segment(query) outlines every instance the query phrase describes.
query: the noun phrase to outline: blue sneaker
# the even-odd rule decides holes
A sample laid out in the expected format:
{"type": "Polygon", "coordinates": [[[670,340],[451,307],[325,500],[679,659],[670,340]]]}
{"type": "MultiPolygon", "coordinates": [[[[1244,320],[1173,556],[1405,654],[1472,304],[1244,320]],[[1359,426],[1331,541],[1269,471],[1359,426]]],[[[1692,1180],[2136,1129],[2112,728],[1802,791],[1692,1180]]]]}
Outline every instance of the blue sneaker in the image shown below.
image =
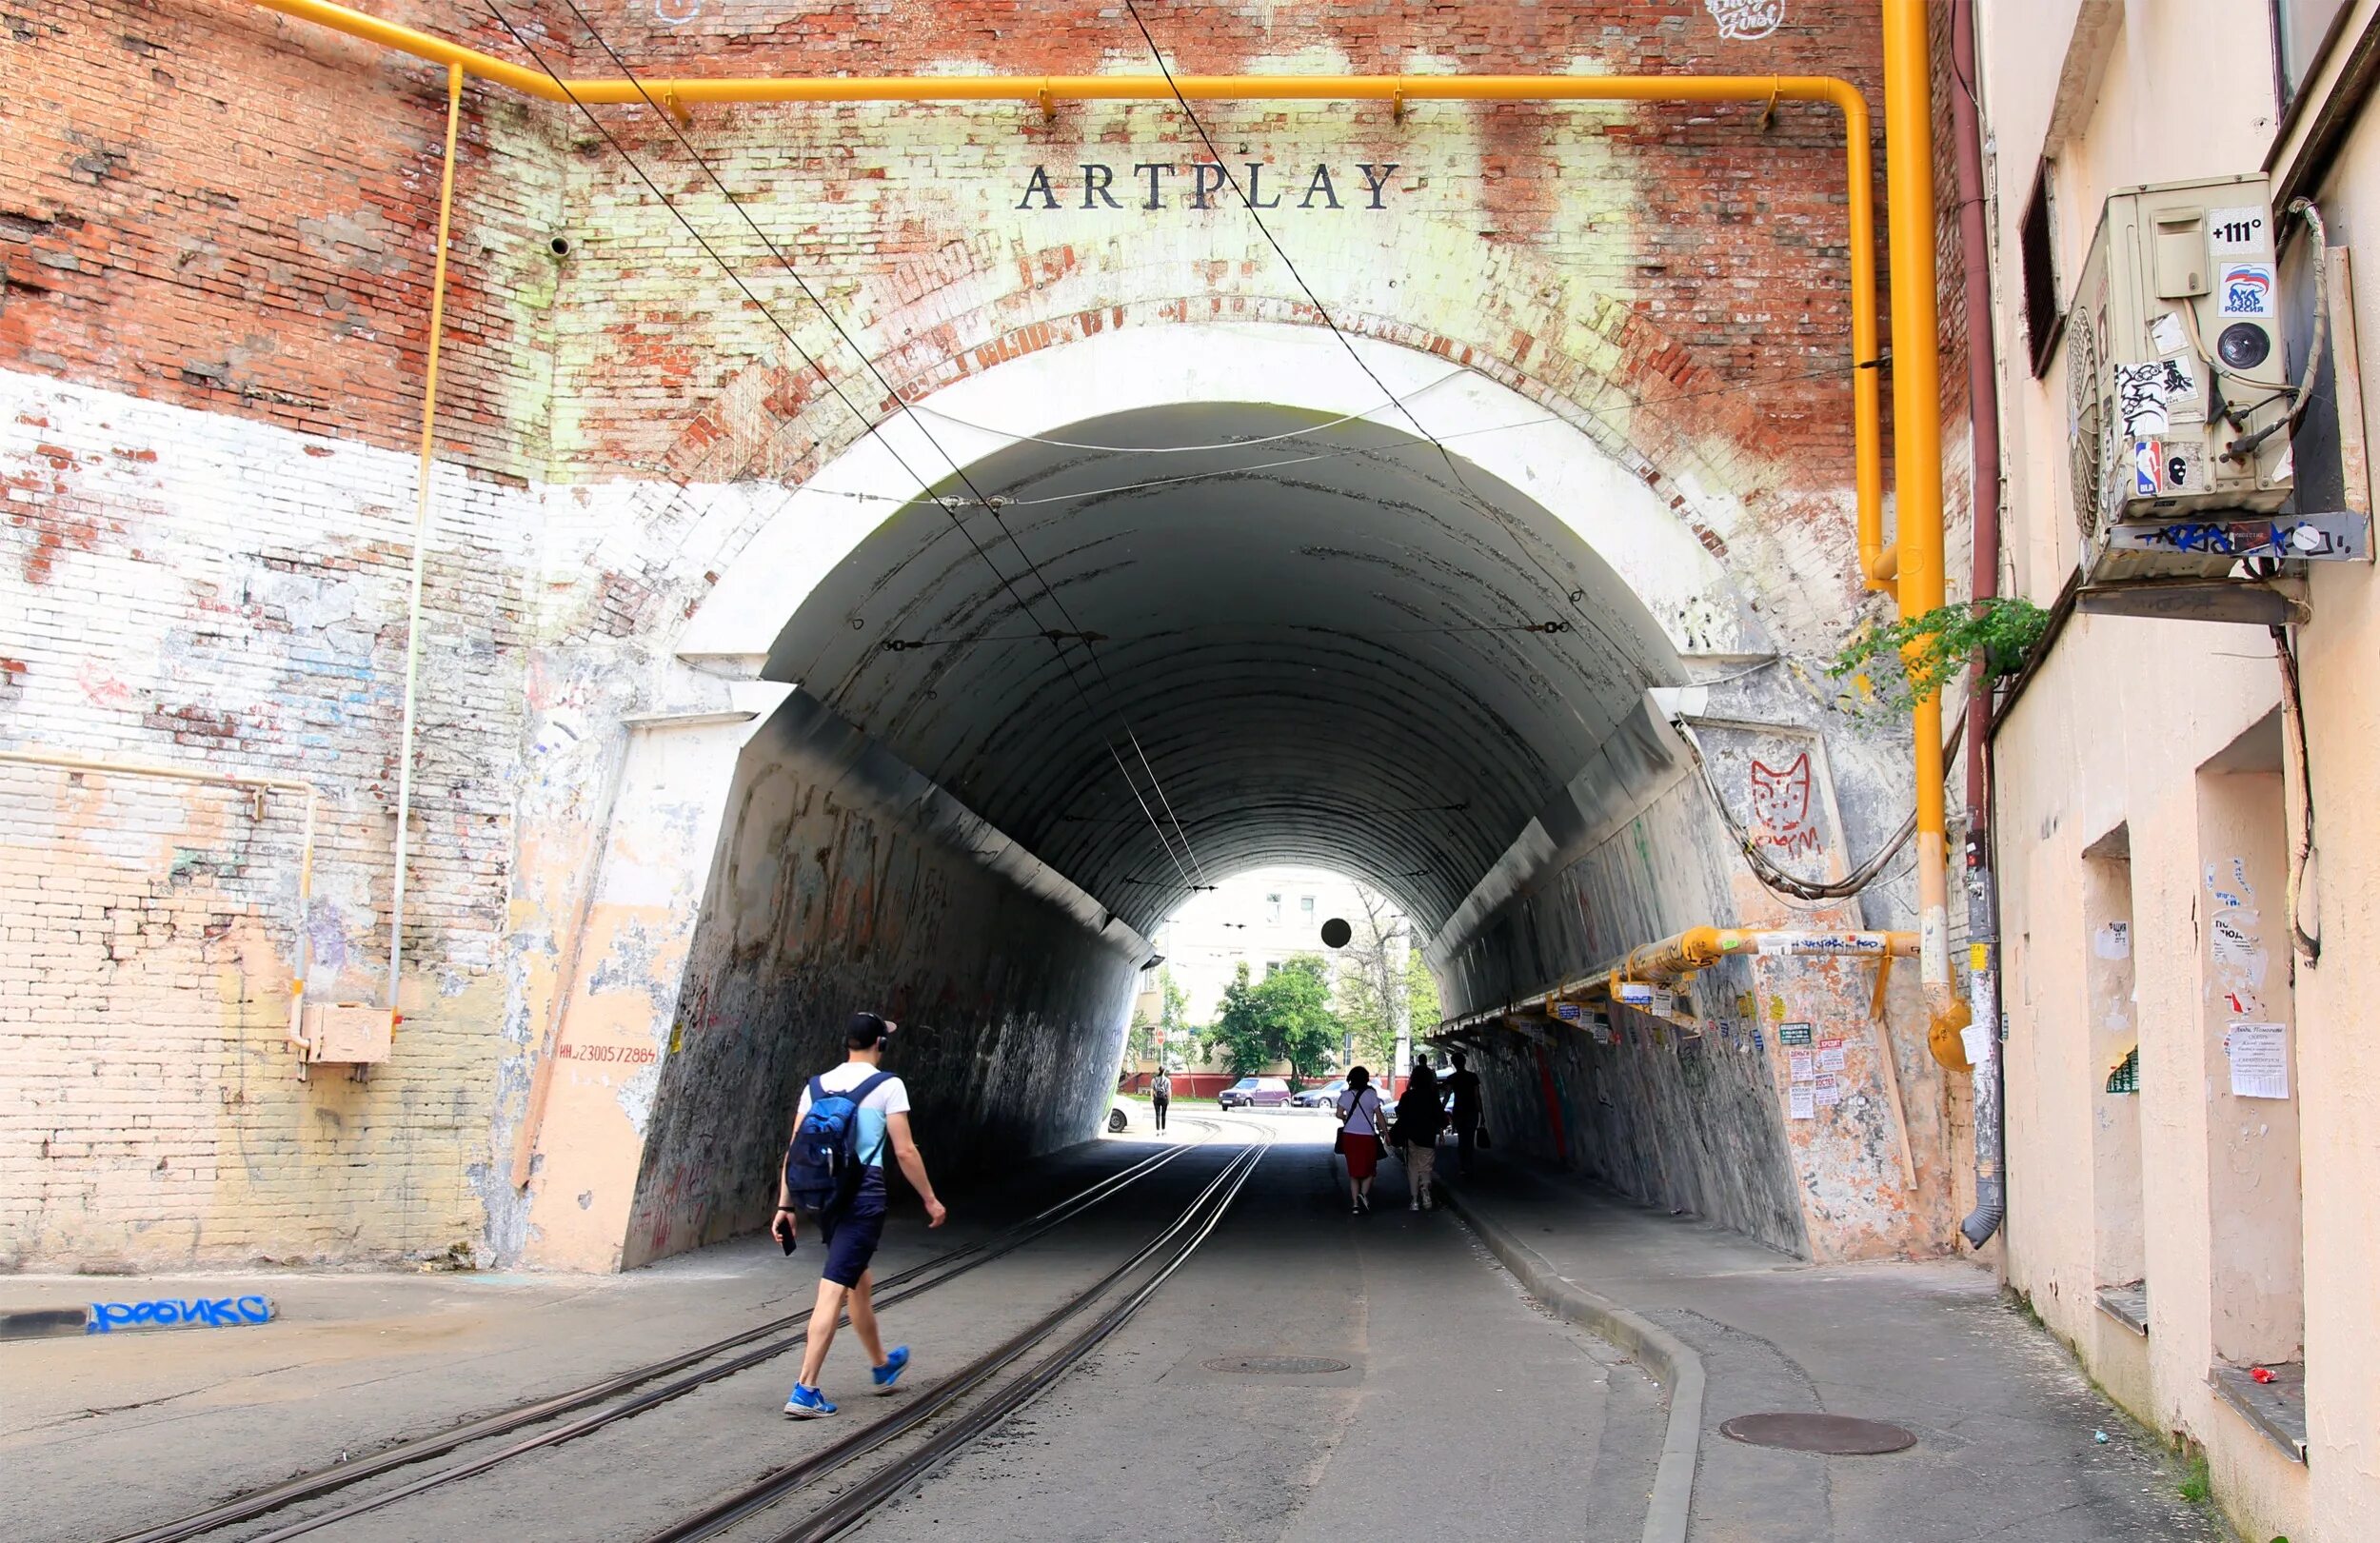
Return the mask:
{"type": "Polygon", "coordinates": [[[834,1415],[837,1412],[837,1406],[825,1399],[820,1390],[796,1383],[784,1406],[784,1414],[799,1418],[815,1418],[834,1415]]]}
{"type": "Polygon", "coordinates": [[[889,1393],[911,1359],[908,1346],[895,1346],[888,1354],[885,1363],[872,1369],[873,1379],[880,1392],[889,1393]]]}

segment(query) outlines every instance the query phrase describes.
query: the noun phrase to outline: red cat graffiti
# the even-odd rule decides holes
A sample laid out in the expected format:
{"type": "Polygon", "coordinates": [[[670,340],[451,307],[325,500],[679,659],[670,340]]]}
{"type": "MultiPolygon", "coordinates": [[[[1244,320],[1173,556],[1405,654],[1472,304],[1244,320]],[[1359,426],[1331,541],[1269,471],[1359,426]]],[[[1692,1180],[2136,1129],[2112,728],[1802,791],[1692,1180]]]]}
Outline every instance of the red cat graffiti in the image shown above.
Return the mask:
{"type": "Polygon", "coordinates": [[[1790,856],[1819,850],[1821,842],[1811,811],[1812,776],[1808,753],[1802,754],[1781,772],[1755,761],[1751,764],[1751,799],[1756,840],[1790,856]]]}

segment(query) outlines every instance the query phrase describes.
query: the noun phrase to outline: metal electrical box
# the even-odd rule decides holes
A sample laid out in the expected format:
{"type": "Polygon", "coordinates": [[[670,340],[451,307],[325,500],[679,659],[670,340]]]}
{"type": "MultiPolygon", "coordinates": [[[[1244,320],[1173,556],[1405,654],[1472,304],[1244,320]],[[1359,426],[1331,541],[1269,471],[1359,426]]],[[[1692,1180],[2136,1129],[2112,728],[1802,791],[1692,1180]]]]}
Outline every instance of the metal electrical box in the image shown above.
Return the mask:
{"type": "Polygon", "coordinates": [[[2285,426],[2306,362],[2290,359],[2282,332],[2275,223],[2267,179],[2255,174],[2121,189],[2109,197],[2080,276],[2065,334],[2071,477],[2087,584],[2225,577],[2244,556],[2230,528],[2246,524],[2258,547],[2288,546],[2293,487],[2292,445],[2285,426]]]}
{"type": "Polygon", "coordinates": [[[390,1058],[395,1016],[391,1009],[358,1003],[338,1003],[322,1006],[307,1006],[303,1016],[300,1058],[303,1062],[358,1065],[386,1063],[390,1058]]]}

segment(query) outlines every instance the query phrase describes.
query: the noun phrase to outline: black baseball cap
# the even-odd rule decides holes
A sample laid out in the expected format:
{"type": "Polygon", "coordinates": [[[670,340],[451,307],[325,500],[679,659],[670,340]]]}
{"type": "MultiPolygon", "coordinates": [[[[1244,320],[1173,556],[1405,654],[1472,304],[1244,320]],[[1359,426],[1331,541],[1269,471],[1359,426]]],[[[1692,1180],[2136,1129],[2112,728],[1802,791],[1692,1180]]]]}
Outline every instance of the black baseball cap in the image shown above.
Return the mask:
{"type": "Polygon", "coordinates": [[[846,1027],[846,1046],[853,1050],[874,1049],[895,1032],[898,1024],[874,1013],[859,1012],[852,1015],[846,1027]]]}

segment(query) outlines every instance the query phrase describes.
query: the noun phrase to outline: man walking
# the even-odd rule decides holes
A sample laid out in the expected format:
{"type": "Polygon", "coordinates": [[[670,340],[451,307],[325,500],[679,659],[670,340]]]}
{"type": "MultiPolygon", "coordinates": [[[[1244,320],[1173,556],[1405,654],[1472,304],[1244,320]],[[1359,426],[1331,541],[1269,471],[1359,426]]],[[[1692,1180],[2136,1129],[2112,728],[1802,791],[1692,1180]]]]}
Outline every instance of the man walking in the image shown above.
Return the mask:
{"type": "Polygon", "coordinates": [[[1160,1067],[1150,1084],[1155,1129],[1160,1132],[1165,1131],[1172,1088],[1171,1078],[1168,1073],[1160,1067]]]}
{"type": "Polygon", "coordinates": [[[838,1413],[819,1389],[824,1360],[845,1310],[871,1362],[875,1386],[888,1393],[909,1362],[908,1346],[885,1352],[872,1302],[872,1257],[882,1237],[887,1205],[883,1160],[888,1148],[924,1206],[930,1227],[942,1226],[947,1211],[935,1196],[910,1127],[908,1094],[901,1079],[880,1069],[895,1023],[865,1012],[853,1015],[846,1030],[847,1061],[811,1079],[800,1100],[770,1232],[791,1253],[798,1230],[796,1183],[802,1183],[803,1203],[815,1205],[827,1256],[811,1317],[802,1372],[783,1408],[786,1415],[814,1419],[838,1413]]]}
{"type": "Polygon", "coordinates": [[[1471,1173],[1482,1119],[1481,1083],[1478,1075],[1467,1070],[1465,1055],[1458,1051],[1452,1058],[1454,1069],[1443,1081],[1451,1098],[1450,1121],[1458,1136],[1459,1170],[1466,1178],[1471,1173]]]}

